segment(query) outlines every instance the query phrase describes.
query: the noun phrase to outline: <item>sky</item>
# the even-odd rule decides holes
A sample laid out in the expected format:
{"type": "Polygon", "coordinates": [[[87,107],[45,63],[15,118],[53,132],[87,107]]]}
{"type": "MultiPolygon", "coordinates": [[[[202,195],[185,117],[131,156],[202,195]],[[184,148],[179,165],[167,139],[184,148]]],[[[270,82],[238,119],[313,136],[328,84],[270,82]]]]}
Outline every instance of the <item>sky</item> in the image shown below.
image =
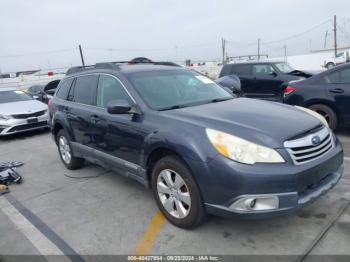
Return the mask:
{"type": "Polygon", "coordinates": [[[257,54],[257,39],[261,38],[261,52],[273,56],[283,56],[285,44],[288,55],[306,53],[313,49],[332,48],[333,43],[332,20],[335,14],[338,18],[338,25],[342,28],[338,33],[339,45],[344,46],[350,45],[350,0],[247,0],[243,1],[221,0],[103,0],[96,1],[87,0],[0,0],[0,70],[4,72],[44,68],[66,67],[81,64],[77,45],[82,44],[84,56],[87,64],[106,61],[121,61],[140,56],[145,56],[155,60],[184,62],[185,58],[199,61],[221,59],[221,38],[227,39],[226,50],[228,56],[257,54]]]}

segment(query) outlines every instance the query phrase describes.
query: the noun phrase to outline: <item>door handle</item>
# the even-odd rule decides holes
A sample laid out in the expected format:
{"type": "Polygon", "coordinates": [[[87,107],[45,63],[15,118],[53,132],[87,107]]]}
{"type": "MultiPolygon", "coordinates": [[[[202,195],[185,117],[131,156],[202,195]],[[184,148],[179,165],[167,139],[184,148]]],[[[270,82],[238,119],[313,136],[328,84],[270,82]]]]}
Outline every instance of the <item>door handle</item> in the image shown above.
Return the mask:
{"type": "Polygon", "coordinates": [[[329,92],[334,93],[344,93],[344,90],[340,88],[335,88],[330,90],[329,91],[329,92]]]}
{"type": "Polygon", "coordinates": [[[102,120],[99,116],[95,115],[91,115],[90,117],[90,121],[93,123],[96,123],[102,120]]]}

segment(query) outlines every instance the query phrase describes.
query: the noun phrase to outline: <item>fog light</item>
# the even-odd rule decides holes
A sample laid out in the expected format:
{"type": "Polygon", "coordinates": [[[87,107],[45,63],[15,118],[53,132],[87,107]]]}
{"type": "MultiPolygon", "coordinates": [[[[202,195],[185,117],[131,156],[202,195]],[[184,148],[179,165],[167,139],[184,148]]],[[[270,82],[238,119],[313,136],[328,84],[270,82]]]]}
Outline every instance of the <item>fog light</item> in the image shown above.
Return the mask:
{"type": "Polygon", "coordinates": [[[239,197],[232,205],[231,203],[230,209],[232,209],[238,211],[245,211],[247,212],[260,211],[278,209],[279,205],[279,200],[277,196],[269,195],[258,195],[254,196],[245,196],[239,197]]]}
{"type": "Polygon", "coordinates": [[[252,208],[254,208],[256,203],[256,199],[252,199],[254,200],[250,201],[250,208],[254,209],[252,208]]]}

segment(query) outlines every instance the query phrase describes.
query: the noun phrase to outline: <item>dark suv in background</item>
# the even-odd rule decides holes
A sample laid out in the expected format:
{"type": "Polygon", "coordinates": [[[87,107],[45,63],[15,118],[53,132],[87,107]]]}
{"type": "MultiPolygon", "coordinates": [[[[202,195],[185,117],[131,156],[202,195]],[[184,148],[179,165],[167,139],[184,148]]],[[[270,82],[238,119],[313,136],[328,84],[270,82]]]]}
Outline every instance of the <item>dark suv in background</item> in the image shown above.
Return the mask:
{"type": "Polygon", "coordinates": [[[49,103],[51,128],[63,164],[70,169],[82,167],[85,159],[134,179],[151,188],[159,209],[170,222],[180,227],[188,228],[198,225],[208,213],[227,216],[239,215],[245,217],[264,217],[293,211],[308,204],[333,187],[341,178],[343,170],[343,153],[341,144],[319,115],[292,106],[247,98],[237,98],[208,78],[191,70],[172,66],[144,65],[122,65],[107,63],[88,67],[72,68],[61,82],[55,95],[49,103]]]}
{"type": "Polygon", "coordinates": [[[262,99],[274,101],[283,101],[283,92],[289,81],[303,79],[312,75],[308,73],[293,69],[290,65],[284,62],[248,62],[246,63],[236,63],[224,65],[219,75],[219,78],[231,75],[235,75],[239,77],[241,82],[241,88],[244,96],[246,97],[262,99]]]}

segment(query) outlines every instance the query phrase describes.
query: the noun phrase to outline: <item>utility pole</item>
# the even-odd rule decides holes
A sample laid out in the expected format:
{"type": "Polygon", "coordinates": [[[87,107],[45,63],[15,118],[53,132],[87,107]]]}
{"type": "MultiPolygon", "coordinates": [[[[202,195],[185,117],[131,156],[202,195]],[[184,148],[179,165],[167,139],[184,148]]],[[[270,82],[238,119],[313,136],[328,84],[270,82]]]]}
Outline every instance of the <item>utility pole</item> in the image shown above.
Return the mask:
{"type": "Polygon", "coordinates": [[[284,55],[285,63],[287,60],[287,47],[288,46],[284,45],[284,55]]]}
{"type": "Polygon", "coordinates": [[[260,61],[260,38],[258,38],[258,61],[260,61]]]}
{"type": "Polygon", "coordinates": [[[334,29],[333,29],[334,31],[334,53],[336,58],[337,54],[337,24],[336,15],[334,15],[334,25],[333,23],[334,29]]]}
{"type": "Polygon", "coordinates": [[[223,37],[222,39],[222,64],[223,66],[226,62],[225,56],[226,50],[225,51],[226,47],[226,41],[223,37]]]}
{"type": "Polygon", "coordinates": [[[325,50],[327,45],[327,44],[328,30],[327,30],[325,34],[324,47],[325,50]]]}
{"type": "Polygon", "coordinates": [[[79,49],[82,63],[83,66],[85,66],[85,64],[82,50],[81,45],[79,45],[79,49]]]}

